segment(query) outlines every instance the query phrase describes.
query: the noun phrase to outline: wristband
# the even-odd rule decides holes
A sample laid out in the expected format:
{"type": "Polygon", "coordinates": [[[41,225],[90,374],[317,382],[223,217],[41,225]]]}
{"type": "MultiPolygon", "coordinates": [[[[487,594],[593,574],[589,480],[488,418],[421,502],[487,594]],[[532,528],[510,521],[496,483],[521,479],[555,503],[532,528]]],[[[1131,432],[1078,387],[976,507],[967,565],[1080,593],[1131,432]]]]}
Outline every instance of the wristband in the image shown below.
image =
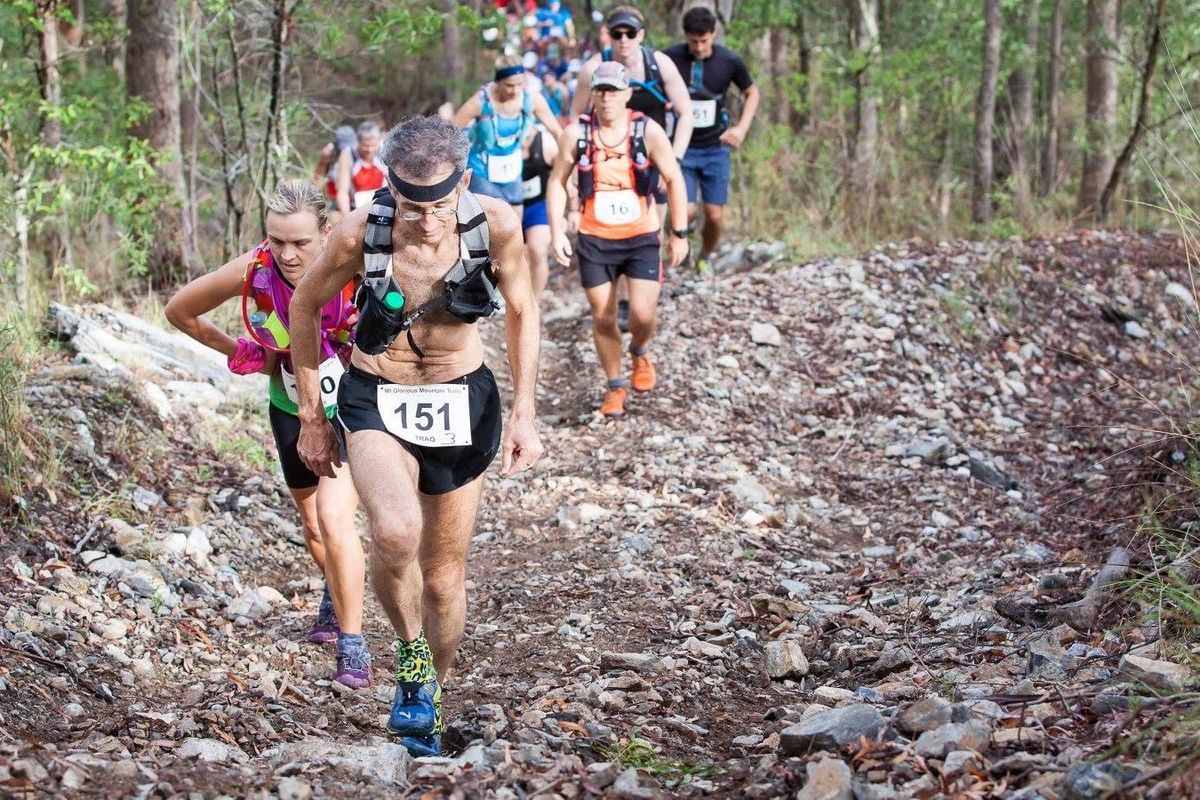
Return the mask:
{"type": "Polygon", "coordinates": [[[235,374],[244,375],[260,372],[266,365],[266,351],[261,345],[240,337],[237,342],[237,349],[234,355],[230,356],[227,362],[229,370],[235,374]]]}

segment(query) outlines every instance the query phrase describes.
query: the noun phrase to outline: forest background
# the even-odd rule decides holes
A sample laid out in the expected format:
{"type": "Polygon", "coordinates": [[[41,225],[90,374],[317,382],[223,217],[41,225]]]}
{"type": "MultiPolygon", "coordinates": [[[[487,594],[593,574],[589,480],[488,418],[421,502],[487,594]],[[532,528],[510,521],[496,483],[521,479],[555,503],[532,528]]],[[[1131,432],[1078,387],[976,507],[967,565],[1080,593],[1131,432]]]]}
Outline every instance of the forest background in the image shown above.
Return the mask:
{"type": "MultiPolygon", "coordinates": [[[[1191,100],[1200,78],[1200,0],[823,0],[719,0],[723,42],[745,56],[765,98],[751,135],[736,158],[731,216],[734,235],[785,240],[797,256],[865,248],[884,239],[1002,238],[1076,224],[1162,228],[1195,218],[1200,147],[1191,100]]],[[[491,52],[480,33],[497,22],[493,5],[479,0],[313,3],[289,0],[18,0],[0,6],[0,256],[6,304],[38,309],[49,296],[64,300],[146,297],[213,267],[262,238],[264,200],[279,177],[310,176],[319,150],[339,122],[375,118],[386,125],[464,99],[490,71],[491,52]]],[[[681,39],[681,16],[696,0],[639,3],[651,23],[649,40],[660,47],[681,39]]],[[[568,1],[582,37],[595,36],[593,16],[608,4],[568,1]]]]}

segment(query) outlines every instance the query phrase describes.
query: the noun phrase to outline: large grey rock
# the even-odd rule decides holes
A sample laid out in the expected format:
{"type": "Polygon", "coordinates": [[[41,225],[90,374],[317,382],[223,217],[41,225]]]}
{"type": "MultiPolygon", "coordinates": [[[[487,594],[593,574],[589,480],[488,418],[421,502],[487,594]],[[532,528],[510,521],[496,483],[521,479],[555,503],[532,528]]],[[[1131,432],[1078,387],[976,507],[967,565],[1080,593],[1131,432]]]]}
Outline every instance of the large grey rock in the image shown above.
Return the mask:
{"type": "Polygon", "coordinates": [[[623,670],[630,670],[636,672],[653,672],[664,668],[661,658],[653,654],[647,653],[627,653],[605,652],[601,654],[600,663],[601,669],[606,671],[623,670]]]}
{"type": "Polygon", "coordinates": [[[852,705],[816,713],[782,731],[780,735],[780,749],[786,755],[802,755],[814,750],[835,750],[862,737],[879,738],[887,728],[887,723],[879,711],[869,705],[852,705]]]}
{"type": "Polygon", "coordinates": [[[184,740],[176,753],[178,757],[185,759],[197,759],[208,762],[217,763],[245,763],[249,761],[249,756],[238,747],[219,740],[190,737],[184,740]]]}
{"type": "Polygon", "coordinates": [[[963,723],[950,723],[933,730],[922,733],[915,742],[915,748],[918,754],[928,757],[941,758],[951,751],[960,750],[970,750],[982,753],[987,747],[991,734],[991,726],[980,720],[970,720],[963,723]]]}
{"type": "Polygon", "coordinates": [[[235,619],[240,616],[252,620],[257,620],[269,613],[271,606],[270,601],[256,590],[247,590],[228,604],[224,612],[227,619],[235,619]]]}
{"type": "Polygon", "coordinates": [[[896,719],[896,728],[905,734],[918,734],[937,729],[951,722],[951,705],[946,699],[939,697],[928,697],[909,705],[896,719]]]}
{"type": "Polygon", "coordinates": [[[140,560],[134,562],[125,570],[120,573],[119,580],[127,586],[136,594],[143,597],[151,597],[166,587],[166,583],[160,571],[148,561],[140,560]]]}
{"type": "Polygon", "coordinates": [[[780,332],[775,325],[768,323],[754,323],[751,325],[750,336],[753,343],[762,345],[775,346],[780,346],[782,343],[782,337],[780,332]]]}
{"type": "Polygon", "coordinates": [[[800,677],[807,674],[809,670],[809,663],[803,652],[799,643],[793,640],[769,642],[765,648],[766,671],[769,677],[775,679],[800,677]]]}
{"type": "Polygon", "coordinates": [[[1127,654],[1121,658],[1119,670],[1131,678],[1147,685],[1174,691],[1182,691],[1193,681],[1192,671],[1187,667],[1176,663],[1127,654]]]}
{"type": "Polygon", "coordinates": [[[806,764],[807,779],[803,788],[795,796],[797,800],[853,800],[852,773],[849,767],[841,760],[832,758],[824,758],[818,762],[806,764]]]}
{"type": "Polygon", "coordinates": [[[1085,762],[1074,765],[1065,775],[1061,785],[1065,800],[1093,800],[1110,796],[1119,790],[1124,783],[1138,776],[1138,770],[1124,767],[1112,761],[1097,764],[1085,762]]]}
{"type": "Polygon", "coordinates": [[[406,785],[408,768],[412,758],[402,745],[372,737],[362,744],[351,744],[310,737],[299,741],[285,743],[262,752],[261,760],[278,767],[291,762],[303,762],[309,767],[322,767],[340,774],[344,778],[362,780],[371,783],[397,787],[406,785]]]}

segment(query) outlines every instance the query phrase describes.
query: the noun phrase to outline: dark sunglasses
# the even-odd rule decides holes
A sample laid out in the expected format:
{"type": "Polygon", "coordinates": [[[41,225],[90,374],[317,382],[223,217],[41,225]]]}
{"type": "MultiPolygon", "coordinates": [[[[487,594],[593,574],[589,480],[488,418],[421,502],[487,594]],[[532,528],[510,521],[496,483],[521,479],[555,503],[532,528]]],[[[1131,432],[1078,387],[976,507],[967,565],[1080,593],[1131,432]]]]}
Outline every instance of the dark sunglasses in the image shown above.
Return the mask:
{"type": "Polygon", "coordinates": [[[620,28],[622,29],[611,30],[609,32],[612,39],[616,40],[627,39],[631,40],[636,38],[638,31],[626,28],[620,28]]]}

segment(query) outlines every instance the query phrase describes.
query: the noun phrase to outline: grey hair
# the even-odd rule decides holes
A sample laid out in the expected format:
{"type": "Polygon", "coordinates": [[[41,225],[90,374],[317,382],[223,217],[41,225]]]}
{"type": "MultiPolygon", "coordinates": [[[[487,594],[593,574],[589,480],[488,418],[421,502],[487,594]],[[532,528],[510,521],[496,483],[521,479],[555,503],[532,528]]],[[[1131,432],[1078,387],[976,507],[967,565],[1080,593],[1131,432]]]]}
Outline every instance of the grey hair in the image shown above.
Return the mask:
{"type": "Polygon", "coordinates": [[[319,229],[324,229],[329,221],[327,199],[321,189],[308,180],[292,179],[280,182],[266,204],[267,211],[283,215],[290,215],[308,211],[314,214],[317,220],[319,229]]]}
{"type": "Polygon", "coordinates": [[[379,155],[382,161],[396,173],[405,177],[420,180],[427,179],[442,166],[450,164],[455,172],[465,169],[470,146],[465,133],[450,122],[436,116],[411,116],[389,130],[381,146],[379,155]]]}
{"type": "Polygon", "coordinates": [[[376,122],[368,120],[359,124],[357,128],[357,134],[359,138],[368,137],[378,137],[382,135],[382,130],[380,125],[376,122]]]}

